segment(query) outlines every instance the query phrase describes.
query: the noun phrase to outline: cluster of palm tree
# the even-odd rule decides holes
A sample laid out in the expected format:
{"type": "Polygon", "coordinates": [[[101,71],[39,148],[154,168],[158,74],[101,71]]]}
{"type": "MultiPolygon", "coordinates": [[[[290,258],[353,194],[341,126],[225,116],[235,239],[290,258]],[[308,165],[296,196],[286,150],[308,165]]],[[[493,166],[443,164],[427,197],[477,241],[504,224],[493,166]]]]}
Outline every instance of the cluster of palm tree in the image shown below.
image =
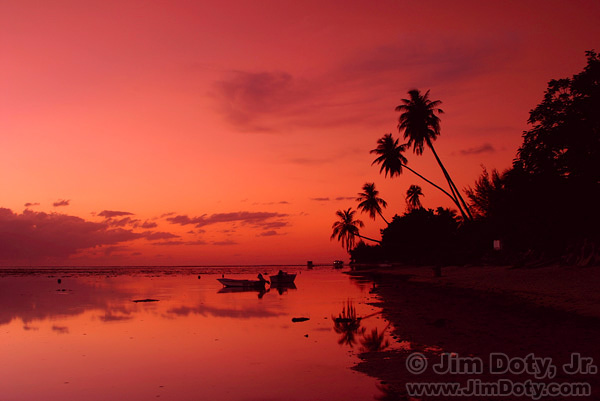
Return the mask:
{"type": "MultiPolygon", "coordinates": [[[[396,107],[396,111],[400,112],[398,127],[399,132],[403,133],[406,143],[400,144],[398,139],[393,137],[391,133],[387,133],[377,141],[377,147],[370,152],[378,156],[372,163],[381,165],[380,172],[392,178],[401,174],[405,168],[449,197],[453,202],[461,214],[464,221],[472,220],[472,215],[466,203],[435,150],[433,143],[440,134],[440,121],[439,114],[443,114],[443,110],[439,108],[441,101],[437,100],[433,101],[429,99],[429,90],[423,94],[415,89],[408,92],[410,98],[401,100],[402,104],[396,107]],[[448,191],[407,166],[408,161],[403,153],[411,147],[415,155],[422,155],[426,147],[431,150],[447,181],[448,191]]],[[[365,237],[359,234],[359,229],[365,225],[362,221],[354,218],[355,212],[350,208],[346,210],[338,210],[337,214],[340,219],[333,224],[333,232],[331,239],[337,238],[349,252],[355,245],[356,237],[380,243],[380,241],[365,237]]],[[[358,209],[368,214],[373,220],[378,215],[389,225],[382,213],[382,209],[386,208],[387,204],[379,195],[374,183],[366,183],[357,200],[359,202],[358,209]]],[[[423,195],[422,189],[416,185],[411,185],[407,192],[406,200],[408,211],[422,208],[420,199],[423,195]]]]}

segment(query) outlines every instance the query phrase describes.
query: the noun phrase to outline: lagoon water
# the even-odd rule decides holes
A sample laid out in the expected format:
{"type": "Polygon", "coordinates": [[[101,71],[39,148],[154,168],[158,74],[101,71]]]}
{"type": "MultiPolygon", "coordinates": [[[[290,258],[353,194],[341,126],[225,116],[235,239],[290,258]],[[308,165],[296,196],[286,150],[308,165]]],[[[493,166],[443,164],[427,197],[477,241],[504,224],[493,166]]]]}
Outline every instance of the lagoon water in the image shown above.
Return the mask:
{"type": "Polygon", "coordinates": [[[333,317],[338,317],[350,301],[359,316],[368,316],[378,311],[367,303],[372,299],[369,283],[360,282],[332,268],[307,268],[287,266],[283,269],[298,274],[295,288],[277,290],[226,292],[217,280],[224,273],[226,277],[254,279],[258,272],[275,274],[280,267],[230,268],[137,268],[0,270],[0,400],[146,400],[158,398],[172,400],[371,400],[380,394],[376,380],[351,369],[358,359],[366,334],[377,328],[381,334],[388,323],[376,315],[360,320],[361,328],[350,335],[335,330],[333,317]],[[307,321],[292,323],[293,317],[308,317],[307,321]],[[158,302],[132,302],[150,298],[158,302]]]}

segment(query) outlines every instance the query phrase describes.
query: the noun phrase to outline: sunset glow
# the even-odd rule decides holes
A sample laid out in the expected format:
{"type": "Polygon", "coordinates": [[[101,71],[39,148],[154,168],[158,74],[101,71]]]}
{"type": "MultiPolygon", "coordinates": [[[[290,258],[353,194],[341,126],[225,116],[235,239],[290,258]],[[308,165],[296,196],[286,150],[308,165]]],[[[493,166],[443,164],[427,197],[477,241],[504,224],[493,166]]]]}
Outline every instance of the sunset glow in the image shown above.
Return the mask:
{"type": "MultiPolygon", "coordinates": [[[[392,179],[381,176],[370,152],[384,133],[398,135],[396,107],[409,89],[431,90],[430,98],[442,100],[441,135],[435,145],[460,189],[472,185],[484,166],[501,170],[510,166],[527,125],[528,112],[540,102],[549,80],[573,75],[584,67],[586,50],[600,50],[600,4],[597,0],[501,2],[461,1],[427,4],[403,1],[177,1],[38,2],[0,1],[0,265],[185,265],[329,262],[348,257],[338,242],[328,240],[337,209],[357,208],[355,199],[365,182],[375,182],[382,198],[387,201],[386,218],[406,211],[405,194],[411,183],[423,187],[423,207],[452,206],[448,199],[408,172],[392,179]]],[[[408,152],[409,165],[438,183],[444,180],[429,150],[420,157],[408,152]]],[[[377,236],[384,223],[361,213],[365,235],[377,236]]]]}

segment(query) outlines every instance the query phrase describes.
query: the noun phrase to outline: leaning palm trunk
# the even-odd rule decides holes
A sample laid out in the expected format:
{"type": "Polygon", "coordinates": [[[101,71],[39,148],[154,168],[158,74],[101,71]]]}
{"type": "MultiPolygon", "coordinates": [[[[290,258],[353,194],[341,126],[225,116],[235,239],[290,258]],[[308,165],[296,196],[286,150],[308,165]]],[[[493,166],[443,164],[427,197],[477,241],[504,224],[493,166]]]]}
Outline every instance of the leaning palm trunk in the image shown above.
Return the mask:
{"type": "Polygon", "coordinates": [[[367,237],[364,236],[359,234],[356,234],[359,238],[367,240],[378,243],[379,244],[381,244],[381,241],[379,240],[377,240],[367,237]]]}
{"type": "Polygon", "coordinates": [[[389,224],[389,223],[382,214],[383,213],[379,212],[378,213],[380,216],[384,221],[388,226],[389,224]]]}
{"type": "Polygon", "coordinates": [[[453,195],[452,197],[455,203],[458,207],[460,211],[464,218],[468,220],[472,220],[473,218],[468,207],[465,202],[457,188],[436,152],[431,141],[427,140],[428,145],[432,151],[447,181],[453,195]]]}
{"type": "Polygon", "coordinates": [[[455,197],[439,186],[409,167],[403,164],[402,163],[402,168],[405,168],[422,179],[442,192],[447,196],[456,204],[458,208],[462,211],[460,205],[455,197]]]}

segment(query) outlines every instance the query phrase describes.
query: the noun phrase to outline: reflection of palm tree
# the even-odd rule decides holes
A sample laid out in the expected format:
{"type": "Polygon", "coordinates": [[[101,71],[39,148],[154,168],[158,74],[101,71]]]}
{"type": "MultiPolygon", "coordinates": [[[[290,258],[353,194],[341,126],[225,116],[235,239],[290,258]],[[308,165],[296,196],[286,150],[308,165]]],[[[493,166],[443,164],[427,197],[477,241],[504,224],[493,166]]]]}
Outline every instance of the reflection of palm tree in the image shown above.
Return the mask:
{"type": "Polygon", "coordinates": [[[366,329],[361,327],[361,320],[377,315],[379,312],[374,313],[363,317],[358,317],[355,309],[351,301],[349,299],[338,317],[331,316],[334,323],[334,331],[339,334],[341,334],[338,344],[345,344],[351,347],[357,342],[356,336],[364,333],[366,329]]]}
{"type": "Polygon", "coordinates": [[[406,200],[409,210],[413,210],[422,208],[422,205],[420,201],[420,196],[424,196],[420,187],[416,185],[411,185],[407,191],[406,200]]]}
{"type": "Polygon", "coordinates": [[[432,101],[429,98],[429,91],[421,95],[419,90],[413,89],[408,92],[410,99],[402,99],[402,104],[396,107],[396,111],[400,112],[398,128],[400,131],[404,130],[404,138],[408,139],[407,146],[412,146],[415,154],[422,155],[425,145],[431,149],[447,181],[456,204],[463,215],[467,219],[472,219],[469,209],[436,152],[432,142],[440,135],[440,118],[436,115],[443,114],[443,110],[438,107],[442,102],[438,100],[432,101]]]}
{"type": "Polygon", "coordinates": [[[375,188],[375,183],[365,183],[363,187],[363,192],[358,194],[359,196],[356,200],[360,202],[357,208],[363,212],[367,212],[371,218],[375,220],[376,216],[376,212],[384,220],[386,224],[390,224],[388,222],[382,214],[382,208],[387,207],[387,202],[381,198],[378,197],[379,193],[375,188]]]}
{"type": "Polygon", "coordinates": [[[391,133],[387,133],[377,141],[378,147],[369,152],[379,155],[373,162],[372,164],[381,164],[380,173],[384,171],[387,178],[388,172],[391,178],[397,175],[399,175],[406,169],[436,188],[446,195],[456,203],[456,199],[449,193],[445,190],[406,165],[407,161],[403,154],[407,145],[399,145],[399,140],[393,138],[391,133]]]}
{"type": "Polygon", "coordinates": [[[346,249],[349,252],[354,247],[355,241],[355,237],[361,238],[380,243],[381,242],[364,236],[359,234],[359,227],[363,227],[364,223],[360,220],[355,220],[354,217],[355,212],[350,207],[346,210],[337,210],[336,215],[340,218],[332,226],[333,232],[330,238],[331,239],[337,238],[346,249]]]}
{"type": "Polygon", "coordinates": [[[377,328],[372,329],[371,334],[363,334],[363,339],[361,340],[364,350],[369,351],[381,351],[389,346],[389,340],[386,338],[385,333],[390,324],[387,325],[380,334],[377,328]]]}
{"type": "Polygon", "coordinates": [[[361,328],[360,318],[356,317],[356,311],[349,299],[341,313],[336,317],[331,316],[334,323],[334,331],[339,334],[341,334],[338,344],[345,344],[351,347],[357,342],[356,336],[361,328]]]}

